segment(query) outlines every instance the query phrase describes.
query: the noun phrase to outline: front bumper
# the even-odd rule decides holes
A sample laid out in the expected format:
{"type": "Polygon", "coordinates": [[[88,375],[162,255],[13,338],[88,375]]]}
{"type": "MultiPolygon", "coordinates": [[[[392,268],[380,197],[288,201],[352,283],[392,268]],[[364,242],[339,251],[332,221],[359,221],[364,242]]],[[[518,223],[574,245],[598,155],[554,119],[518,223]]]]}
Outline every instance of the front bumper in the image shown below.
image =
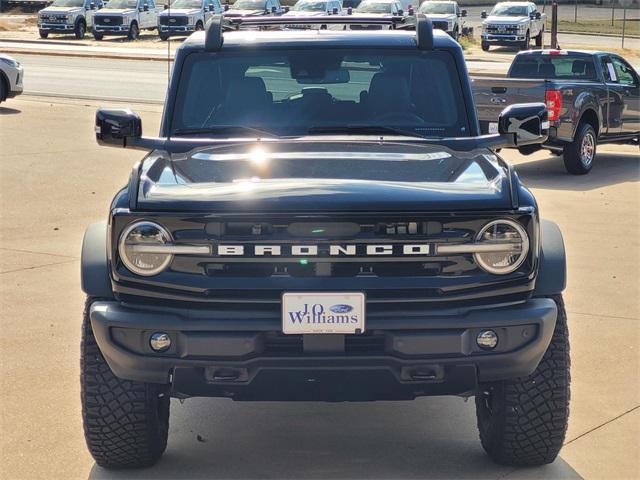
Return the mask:
{"type": "Polygon", "coordinates": [[[481,38],[482,42],[484,42],[496,45],[503,45],[507,46],[516,43],[520,43],[526,40],[526,34],[490,34],[482,33],[481,38]]]}
{"type": "Polygon", "coordinates": [[[9,91],[7,93],[7,98],[13,98],[23,93],[23,88],[24,68],[20,65],[17,69],[17,73],[15,79],[11,79],[9,91]]]}
{"type": "Polygon", "coordinates": [[[128,25],[107,26],[101,25],[94,25],[93,30],[104,35],[119,35],[128,34],[130,26],[128,25]]]}
{"type": "Polygon", "coordinates": [[[541,298],[507,306],[467,310],[463,313],[453,310],[435,314],[427,312],[420,316],[373,318],[367,322],[365,335],[330,336],[285,336],[281,334],[280,319],[269,314],[249,316],[217,310],[166,309],[121,304],[116,301],[96,301],[90,308],[90,319],[97,343],[112,371],[120,378],[155,383],[171,383],[174,396],[205,396],[230,397],[239,400],[379,400],[411,399],[420,396],[472,393],[477,389],[478,383],[526,376],[534,371],[548,346],[555,326],[557,308],[553,299],[541,298]],[[487,352],[478,348],[475,339],[479,331],[487,328],[497,331],[500,340],[495,350],[487,352]],[[167,332],[173,340],[171,348],[163,353],[152,352],[148,339],[156,331],[167,332]]]}
{"type": "Polygon", "coordinates": [[[158,29],[160,33],[167,33],[170,35],[187,35],[195,31],[195,25],[178,26],[158,25],[158,29]]]}
{"type": "Polygon", "coordinates": [[[70,33],[74,31],[76,25],[72,24],[52,23],[40,22],[42,23],[38,23],[38,29],[43,32],[50,33],[54,33],[58,32],[65,33],[70,33]]]}

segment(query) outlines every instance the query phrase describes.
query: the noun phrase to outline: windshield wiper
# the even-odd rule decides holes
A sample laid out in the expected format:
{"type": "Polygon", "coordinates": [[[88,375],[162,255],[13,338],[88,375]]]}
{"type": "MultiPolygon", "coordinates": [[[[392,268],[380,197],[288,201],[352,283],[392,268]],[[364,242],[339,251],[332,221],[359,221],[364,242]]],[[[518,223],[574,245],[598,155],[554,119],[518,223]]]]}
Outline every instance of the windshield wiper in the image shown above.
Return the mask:
{"type": "Polygon", "coordinates": [[[390,134],[422,138],[426,138],[423,136],[418,134],[414,131],[406,130],[392,127],[375,125],[342,125],[340,126],[316,126],[308,129],[308,133],[312,134],[317,133],[338,133],[372,135],[384,134],[388,135],[390,134]]]}
{"type": "Polygon", "coordinates": [[[246,133],[250,133],[258,137],[278,137],[274,133],[256,128],[244,126],[226,125],[218,125],[218,126],[203,128],[193,128],[177,129],[171,134],[175,136],[207,134],[226,135],[239,132],[246,133]]]}

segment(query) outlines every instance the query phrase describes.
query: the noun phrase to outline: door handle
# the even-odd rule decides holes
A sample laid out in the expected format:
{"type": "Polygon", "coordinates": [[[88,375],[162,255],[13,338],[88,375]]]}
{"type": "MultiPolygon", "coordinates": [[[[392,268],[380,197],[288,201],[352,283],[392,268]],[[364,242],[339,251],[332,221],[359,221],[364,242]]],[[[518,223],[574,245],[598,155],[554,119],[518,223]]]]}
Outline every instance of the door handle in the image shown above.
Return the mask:
{"type": "Polygon", "coordinates": [[[494,93],[498,94],[502,94],[507,92],[507,88],[505,87],[491,87],[491,92],[494,93]]]}

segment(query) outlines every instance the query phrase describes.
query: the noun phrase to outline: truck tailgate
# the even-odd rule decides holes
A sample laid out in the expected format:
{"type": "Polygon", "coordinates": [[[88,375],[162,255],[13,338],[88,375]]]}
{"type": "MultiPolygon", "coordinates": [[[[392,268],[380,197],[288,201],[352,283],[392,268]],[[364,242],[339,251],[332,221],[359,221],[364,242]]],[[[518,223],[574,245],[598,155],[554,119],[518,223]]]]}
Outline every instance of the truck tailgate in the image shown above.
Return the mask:
{"type": "Polygon", "coordinates": [[[489,122],[497,122],[499,114],[507,106],[518,103],[545,102],[545,93],[548,83],[542,79],[521,79],[478,77],[472,77],[471,81],[473,94],[482,133],[487,133],[489,122]]]}

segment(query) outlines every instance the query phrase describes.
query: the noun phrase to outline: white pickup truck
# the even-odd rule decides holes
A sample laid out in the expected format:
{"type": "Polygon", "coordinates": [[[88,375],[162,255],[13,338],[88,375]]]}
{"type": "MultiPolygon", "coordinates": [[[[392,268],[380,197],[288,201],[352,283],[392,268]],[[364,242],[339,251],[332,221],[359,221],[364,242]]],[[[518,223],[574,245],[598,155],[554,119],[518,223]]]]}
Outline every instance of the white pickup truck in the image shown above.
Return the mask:
{"type": "Polygon", "coordinates": [[[543,47],[543,36],[545,28],[546,14],[539,11],[536,5],[532,2],[501,2],[496,4],[490,14],[483,10],[481,15],[484,20],[482,24],[481,43],[482,50],[488,51],[491,45],[508,46],[517,46],[522,50],[528,50],[532,38],[535,38],[536,46],[543,47]]]}
{"type": "Polygon", "coordinates": [[[126,36],[130,40],[136,40],[141,30],[157,30],[158,16],[164,8],[156,6],[155,0],[109,0],[105,7],[94,15],[93,35],[96,40],[101,40],[106,35],[111,35],[126,36]]]}

